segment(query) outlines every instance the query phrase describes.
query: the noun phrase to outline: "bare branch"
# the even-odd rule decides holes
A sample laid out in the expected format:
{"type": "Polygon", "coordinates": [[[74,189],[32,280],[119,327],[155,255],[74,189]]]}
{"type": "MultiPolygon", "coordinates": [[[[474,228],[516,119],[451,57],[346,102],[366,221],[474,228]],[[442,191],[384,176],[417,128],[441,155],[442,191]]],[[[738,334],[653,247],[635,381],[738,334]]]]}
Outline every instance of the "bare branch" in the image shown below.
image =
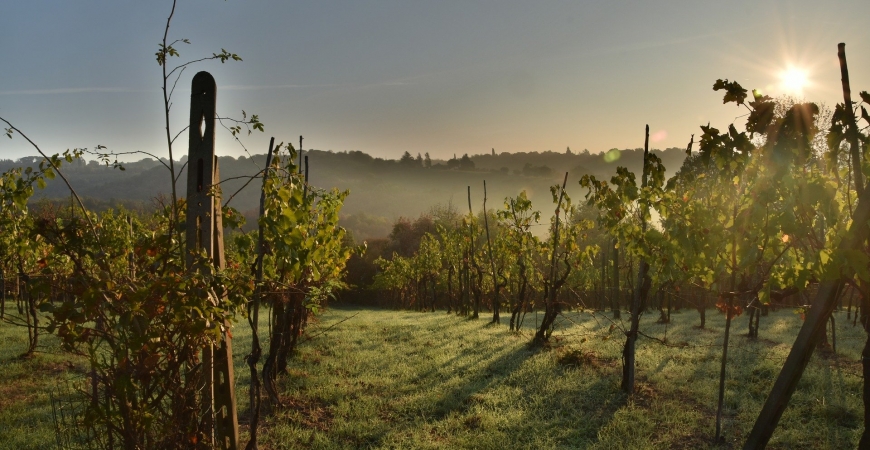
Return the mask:
{"type": "Polygon", "coordinates": [[[175,143],[174,142],[182,133],[190,128],[190,127],[191,126],[187,125],[178,132],[171,140],[171,142],[175,143]]]}
{"type": "Polygon", "coordinates": [[[166,74],[165,76],[167,79],[177,70],[181,69],[182,71],[189,65],[200,62],[210,60],[219,59],[221,55],[213,55],[215,56],[205,57],[190,61],[175,67],[166,74]]]}
{"type": "Polygon", "coordinates": [[[100,156],[105,155],[118,156],[122,155],[143,154],[149,156],[153,158],[159,162],[165,167],[169,169],[168,164],[164,162],[157,156],[151,153],[139,150],[134,151],[122,152],[114,152],[114,151],[103,153],[92,151],[85,149],[79,149],[86,153],[91,155],[100,156]]]}
{"type": "Polygon", "coordinates": [[[185,161],[185,162],[179,169],[178,174],[174,179],[175,183],[177,183],[181,175],[189,161],[185,161]]]}
{"type": "Polygon", "coordinates": [[[96,242],[100,247],[101,252],[105,253],[99,240],[99,237],[96,232],[96,227],[87,212],[85,206],[67,178],[55,163],[43,152],[39,146],[20,130],[18,129],[5,119],[0,117],[1,120],[8,125],[11,130],[13,130],[19,134],[31,144],[37,151],[52,167],[62,179],[79,205],[83,213],[83,215],[89,223],[91,231],[95,238],[96,242]]]}
{"type": "Polygon", "coordinates": [[[184,68],[178,73],[178,74],[168,95],[168,98],[171,99],[178,82],[179,81],[182,74],[183,74],[184,68]]]}

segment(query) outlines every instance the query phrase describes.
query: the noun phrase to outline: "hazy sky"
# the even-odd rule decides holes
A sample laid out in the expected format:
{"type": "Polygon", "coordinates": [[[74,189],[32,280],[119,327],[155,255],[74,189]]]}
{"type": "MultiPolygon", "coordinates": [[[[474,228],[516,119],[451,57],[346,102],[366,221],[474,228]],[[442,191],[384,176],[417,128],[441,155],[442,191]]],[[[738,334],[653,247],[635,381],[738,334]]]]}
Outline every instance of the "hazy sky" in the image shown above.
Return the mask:
{"type": "MultiPolygon", "coordinates": [[[[177,44],[181,56],[170,63],[183,62],[226,49],[245,59],[234,63],[203,62],[184,72],[176,92],[172,125],[176,131],[187,124],[190,80],[198,70],[209,70],[218,82],[218,114],[239,117],[241,110],[259,114],[267,130],[242,140],[252,153],[264,153],[270,136],[295,143],[304,134],[304,148],[363,151],[386,158],[398,158],[405,150],[443,158],[465,153],[536,151],[599,151],[643,146],[643,124],[650,123],[655,148],[684,147],[702,123],[724,128],[746,111],[721,105],[721,95],[710,88],[717,78],[730,78],[774,96],[789,93],[831,105],[842,100],[836,51],[838,42],[846,42],[853,93],[870,89],[870,35],[866,0],[836,1],[514,1],[393,1],[179,0],[169,38],[190,38],[191,45],[177,44]],[[781,73],[791,67],[807,72],[808,84],[799,92],[782,85],[781,73]]],[[[154,58],[172,1],[29,0],[5,3],[0,18],[0,42],[3,50],[0,77],[0,116],[15,124],[48,153],[100,144],[117,151],[143,150],[166,156],[160,69],[154,58]]],[[[0,160],[35,154],[19,136],[12,140],[0,139],[0,160]]],[[[240,156],[244,150],[219,128],[218,154],[240,156]]],[[[179,152],[186,153],[186,137],[181,137],[179,152]]]]}

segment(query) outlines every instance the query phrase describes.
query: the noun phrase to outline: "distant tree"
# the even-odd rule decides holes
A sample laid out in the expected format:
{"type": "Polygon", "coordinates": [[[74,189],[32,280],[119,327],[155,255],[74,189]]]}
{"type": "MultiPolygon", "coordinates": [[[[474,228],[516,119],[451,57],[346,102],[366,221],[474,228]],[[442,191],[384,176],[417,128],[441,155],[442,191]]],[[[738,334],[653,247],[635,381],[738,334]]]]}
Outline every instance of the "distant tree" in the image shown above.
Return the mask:
{"type": "Polygon", "coordinates": [[[566,149],[566,153],[567,155],[571,155],[573,154],[570,148],[571,147],[567,147],[566,149]]]}
{"type": "Polygon", "coordinates": [[[454,154],[454,157],[451,159],[447,161],[447,166],[450,170],[451,169],[459,168],[460,163],[459,158],[458,160],[454,154]]]}
{"type": "Polygon", "coordinates": [[[463,170],[472,170],[475,168],[475,164],[470,158],[467,153],[462,156],[459,162],[459,168],[463,170]]]}
{"type": "MultiPolygon", "coordinates": [[[[366,252],[362,254],[355,254],[351,256],[347,263],[347,272],[346,281],[349,285],[357,287],[366,286],[371,284],[377,271],[377,267],[374,261],[381,257],[389,257],[388,250],[390,240],[383,238],[366,240],[367,247],[366,252]]],[[[346,292],[344,296],[351,297],[346,292]]]]}
{"type": "Polygon", "coordinates": [[[418,151],[418,154],[415,160],[415,165],[419,166],[423,166],[424,163],[421,155],[418,151]]]}
{"type": "Polygon", "coordinates": [[[530,163],[526,163],[522,170],[522,174],[526,176],[537,177],[544,177],[553,175],[553,170],[546,166],[534,166],[530,163]]]}
{"type": "Polygon", "coordinates": [[[358,150],[354,150],[347,153],[353,158],[351,159],[361,162],[370,162],[374,159],[370,155],[358,150]]]}
{"type": "Polygon", "coordinates": [[[415,161],[412,155],[407,151],[405,151],[401,158],[399,162],[403,165],[411,166],[415,164],[415,161]]]}
{"type": "Polygon", "coordinates": [[[494,148],[492,148],[492,156],[495,156],[496,154],[494,148]]]}
{"type": "Polygon", "coordinates": [[[451,201],[446,204],[439,203],[431,207],[427,215],[432,219],[435,225],[439,225],[447,229],[455,229],[460,227],[462,217],[456,205],[454,205],[451,201]]]}
{"type": "Polygon", "coordinates": [[[395,252],[401,256],[406,257],[411,257],[418,249],[423,235],[428,232],[435,233],[435,225],[432,217],[425,215],[421,215],[418,219],[413,222],[406,218],[402,217],[397,220],[389,236],[390,241],[388,254],[395,252]]]}
{"type": "Polygon", "coordinates": [[[424,156],[423,165],[423,166],[427,168],[431,168],[432,166],[432,161],[428,152],[426,152],[424,156]]]}

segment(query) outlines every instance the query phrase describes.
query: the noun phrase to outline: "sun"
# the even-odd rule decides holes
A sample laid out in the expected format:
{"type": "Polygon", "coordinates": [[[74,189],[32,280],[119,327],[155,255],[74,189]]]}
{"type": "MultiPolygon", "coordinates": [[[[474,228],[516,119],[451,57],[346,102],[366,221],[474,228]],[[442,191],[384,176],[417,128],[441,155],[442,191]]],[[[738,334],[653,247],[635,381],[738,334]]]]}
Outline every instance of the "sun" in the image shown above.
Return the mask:
{"type": "Polygon", "coordinates": [[[781,87],[786,93],[799,95],[803,93],[804,88],[808,85],[808,80],[806,71],[794,67],[790,67],[780,73],[780,83],[781,87]]]}

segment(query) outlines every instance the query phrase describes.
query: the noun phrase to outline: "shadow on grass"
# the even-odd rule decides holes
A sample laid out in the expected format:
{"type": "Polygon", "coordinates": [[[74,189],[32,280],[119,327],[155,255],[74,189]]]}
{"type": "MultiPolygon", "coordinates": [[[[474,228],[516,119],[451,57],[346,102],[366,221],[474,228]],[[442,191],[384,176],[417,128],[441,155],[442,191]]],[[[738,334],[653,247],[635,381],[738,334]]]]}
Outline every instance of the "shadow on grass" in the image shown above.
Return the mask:
{"type": "MultiPolygon", "coordinates": [[[[433,420],[441,420],[453,412],[466,412],[469,406],[475,401],[473,397],[480,392],[503,382],[513,372],[539,350],[523,346],[503,353],[492,359],[482,368],[476,371],[467,370],[475,375],[463,378],[463,384],[449,388],[441,394],[432,406],[433,420]]],[[[430,377],[437,372],[433,370],[423,376],[430,377]]],[[[470,369],[474,364],[468,364],[463,368],[470,369]]]]}

